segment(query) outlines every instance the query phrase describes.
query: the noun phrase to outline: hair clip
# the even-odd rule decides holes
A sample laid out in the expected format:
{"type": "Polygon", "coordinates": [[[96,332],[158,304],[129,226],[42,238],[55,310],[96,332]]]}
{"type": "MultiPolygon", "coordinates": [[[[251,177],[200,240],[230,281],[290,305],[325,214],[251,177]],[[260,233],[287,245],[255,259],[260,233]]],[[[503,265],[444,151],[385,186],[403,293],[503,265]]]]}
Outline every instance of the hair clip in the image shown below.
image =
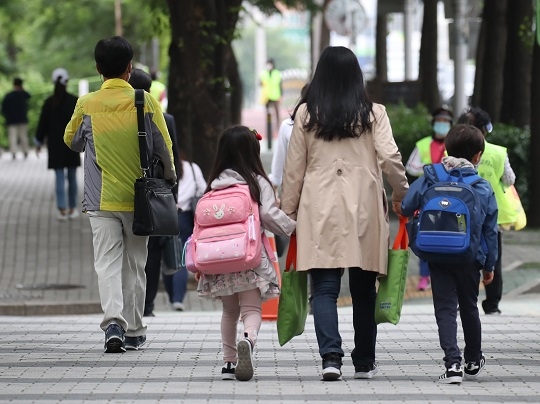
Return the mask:
{"type": "Polygon", "coordinates": [[[493,129],[493,126],[491,122],[488,122],[487,126],[486,124],[486,131],[489,133],[491,133],[493,129]]]}
{"type": "Polygon", "coordinates": [[[251,131],[259,141],[263,139],[262,135],[259,134],[256,129],[252,128],[250,128],[251,131]]]}

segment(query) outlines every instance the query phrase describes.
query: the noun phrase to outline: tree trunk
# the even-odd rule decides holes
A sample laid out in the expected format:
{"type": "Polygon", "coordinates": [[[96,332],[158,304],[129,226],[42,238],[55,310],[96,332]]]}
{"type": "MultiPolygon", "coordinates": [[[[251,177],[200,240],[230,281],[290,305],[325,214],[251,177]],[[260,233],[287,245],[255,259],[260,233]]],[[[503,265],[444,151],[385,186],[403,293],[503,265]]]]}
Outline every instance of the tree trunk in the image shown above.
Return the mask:
{"type": "Polygon", "coordinates": [[[241,124],[241,119],[243,96],[243,88],[238,66],[238,64],[231,45],[227,46],[227,54],[226,73],[229,84],[227,99],[229,115],[226,120],[226,126],[241,124]]]}
{"type": "Polygon", "coordinates": [[[504,72],[502,105],[500,118],[502,122],[515,125],[520,127],[524,127],[530,124],[530,110],[532,55],[532,48],[529,39],[519,34],[523,27],[530,27],[533,10],[532,2],[529,0],[514,0],[511,7],[508,7],[507,16],[507,45],[504,72]]]}
{"type": "Polygon", "coordinates": [[[438,65],[438,60],[437,55],[438,51],[437,42],[437,8],[438,0],[424,0],[424,9],[419,61],[419,73],[420,101],[427,106],[430,111],[440,106],[441,102],[437,79],[438,65]]]}
{"type": "Polygon", "coordinates": [[[481,97],[479,106],[485,110],[490,116],[493,122],[500,122],[500,111],[502,106],[505,52],[507,40],[506,13],[508,4],[507,0],[486,0],[484,4],[484,23],[486,24],[485,45],[481,97]]]}
{"type": "Polygon", "coordinates": [[[478,39],[476,54],[476,63],[474,84],[474,88],[472,98],[471,105],[476,106],[481,105],[482,85],[483,80],[484,64],[484,58],[486,46],[486,26],[487,24],[485,18],[482,18],[482,22],[480,28],[478,39]]]}
{"type": "MultiPolygon", "coordinates": [[[[540,114],[534,112],[531,116],[531,132],[529,162],[530,162],[528,183],[529,191],[529,208],[527,213],[528,225],[531,227],[540,227],[540,209],[538,209],[535,202],[540,200],[540,186],[539,163],[538,156],[540,156],[540,114]]],[[[531,111],[540,111],[540,47],[535,37],[532,64],[531,103],[531,111]]],[[[540,28],[537,26],[537,30],[540,28]]]]}
{"type": "Polygon", "coordinates": [[[376,80],[379,82],[386,82],[388,78],[387,57],[387,46],[386,42],[387,38],[387,15],[377,13],[376,28],[376,53],[375,57],[376,69],[376,80]]]}
{"type": "Polygon", "coordinates": [[[226,76],[225,70],[228,49],[231,43],[241,0],[185,0],[181,2],[174,0],[166,0],[170,11],[171,41],[169,51],[170,63],[168,96],[169,100],[168,110],[176,119],[180,146],[191,159],[199,164],[204,173],[208,174],[214,159],[218,138],[225,128],[227,115],[226,88],[226,76]]]}

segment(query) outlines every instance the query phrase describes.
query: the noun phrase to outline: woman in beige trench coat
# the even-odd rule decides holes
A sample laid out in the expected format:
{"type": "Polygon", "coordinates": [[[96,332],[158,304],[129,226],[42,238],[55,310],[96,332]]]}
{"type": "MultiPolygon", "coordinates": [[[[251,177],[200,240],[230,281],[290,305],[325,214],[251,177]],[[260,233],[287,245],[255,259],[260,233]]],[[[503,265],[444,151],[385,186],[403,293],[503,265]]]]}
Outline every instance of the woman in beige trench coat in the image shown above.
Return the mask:
{"type": "Polygon", "coordinates": [[[389,242],[388,205],[383,185],[383,171],[393,191],[392,204],[395,212],[400,214],[400,203],[408,188],[406,176],[385,109],[382,105],[372,103],[366,95],[362,71],[353,52],[343,47],[328,47],[322,53],[306,95],[302,97],[293,114],[294,125],[286,159],[281,202],[282,210],[297,221],[297,238],[298,244],[297,269],[301,271],[309,270],[313,281],[313,295],[312,306],[324,381],[340,379],[344,353],[338,327],[337,300],[340,289],[340,278],[344,268],[349,268],[349,286],[353,305],[354,349],[351,355],[355,370],[354,378],[371,378],[378,370],[375,360],[375,349],[377,328],[374,317],[376,275],[386,273],[389,242]]]}

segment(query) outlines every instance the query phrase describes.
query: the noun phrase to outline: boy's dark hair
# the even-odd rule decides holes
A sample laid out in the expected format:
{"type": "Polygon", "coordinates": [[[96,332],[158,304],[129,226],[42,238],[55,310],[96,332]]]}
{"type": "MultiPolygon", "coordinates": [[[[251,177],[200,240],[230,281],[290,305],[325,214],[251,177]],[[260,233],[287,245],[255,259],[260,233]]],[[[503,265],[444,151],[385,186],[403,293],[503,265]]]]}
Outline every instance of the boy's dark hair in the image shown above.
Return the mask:
{"type": "Polygon", "coordinates": [[[485,148],[485,141],[482,132],[474,126],[469,124],[458,124],[449,131],[445,139],[445,145],[448,155],[458,158],[463,158],[469,161],[479,152],[483,152],[485,148]]]}
{"type": "Polygon", "coordinates": [[[14,78],[13,83],[14,86],[21,86],[23,85],[23,81],[22,79],[17,77],[18,78],[14,78]]]}
{"type": "Polygon", "coordinates": [[[488,131],[487,127],[491,124],[491,119],[488,113],[482,109],[478,107],[471,107],[461,115],[458,120],[458,123],[464,123],[472,125],[479,129],[483,132],[488,131]]]}
{"type": "Polygon", "coordinates": [[[251,197],[261,205],[260,188],[256,177],[259,175],[266,179],[271,186],[271,183],[264,170],[260,155],[260,145],[258,140],[254,131],[244,126],[237,125],[227,128],[221,136],[219,140],[215,160],[208,181],[206,192],[210,192],[212,181],[218,178],[225,169],[232,169],[242,176],[249,188],[251,197]]]}
{"type": "Polygon", "coordinates": [[[94,54],[97,67],[102,75],[107,78],[119,78],[126,70],[133,57],[133,50],[130,44],[125,38],[118,36],[114,36],[114,37],[102,39],[96,44],[94,54]]]}
{"type": "Polygon", "coordinates": [[[152,79],[150,75],[141,69],[136,68],[131,71],[131,76],[128,82],[135,89],[142,89],[148,92],[152,84],[152,79]]]}

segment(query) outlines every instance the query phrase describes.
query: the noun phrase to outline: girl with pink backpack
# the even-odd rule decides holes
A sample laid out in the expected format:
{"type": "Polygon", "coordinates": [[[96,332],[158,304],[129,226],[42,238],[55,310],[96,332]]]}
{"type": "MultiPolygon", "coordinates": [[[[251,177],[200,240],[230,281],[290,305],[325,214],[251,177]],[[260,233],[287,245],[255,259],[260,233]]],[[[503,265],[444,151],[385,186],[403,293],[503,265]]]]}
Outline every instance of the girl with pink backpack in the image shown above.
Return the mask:
{"type": "MultiPolygon", "coordinates": [[[[223,380],[232,380],[249,381],[254,375],[253,352],[262,319],[262,301],[279,296],[280,292],[277,275],[269,257],[273,256],[273,251],[267,251],[266,243],[261,243],[261,261],[257,266],[247,269],[240,265],[237,272],[229,268],[220,273],[199,272],[198,294],[202,297],[221,300],[223,309],[221,324],[221,331],[224,366],[221,371],[223,380]],[[238,318],[242,320],[244,337],[236,342],[238,318]]],[[[209,177],[209,184],[205,193],[232,187],[249,189],[250,199],[258,205],[258,222],[255,228],[260,234],[254,235],[257,240],[262,240],[264,229],[276,234],[289,235],[295,230],[296,222],[288,217],[279,208],[272,185],[265,172],[260,157],[260,134],[244,126],[234,126],[227,129],[220,137],[215,161],[209,177]]],[[[228,215],[234,216],[238,209],[232,205],[220,204],[215,212],[210,209],[196,209],[196,223],[198,214],[225,220],[228,215]]],[[[230,251],[225,251],[224,256],[231,256],[230,251]]],[[[207,220],[202,218],[198,221],[203,223],[207,220]]],[[[250,234],[249,239],[255,238],[250,234]]]]}

